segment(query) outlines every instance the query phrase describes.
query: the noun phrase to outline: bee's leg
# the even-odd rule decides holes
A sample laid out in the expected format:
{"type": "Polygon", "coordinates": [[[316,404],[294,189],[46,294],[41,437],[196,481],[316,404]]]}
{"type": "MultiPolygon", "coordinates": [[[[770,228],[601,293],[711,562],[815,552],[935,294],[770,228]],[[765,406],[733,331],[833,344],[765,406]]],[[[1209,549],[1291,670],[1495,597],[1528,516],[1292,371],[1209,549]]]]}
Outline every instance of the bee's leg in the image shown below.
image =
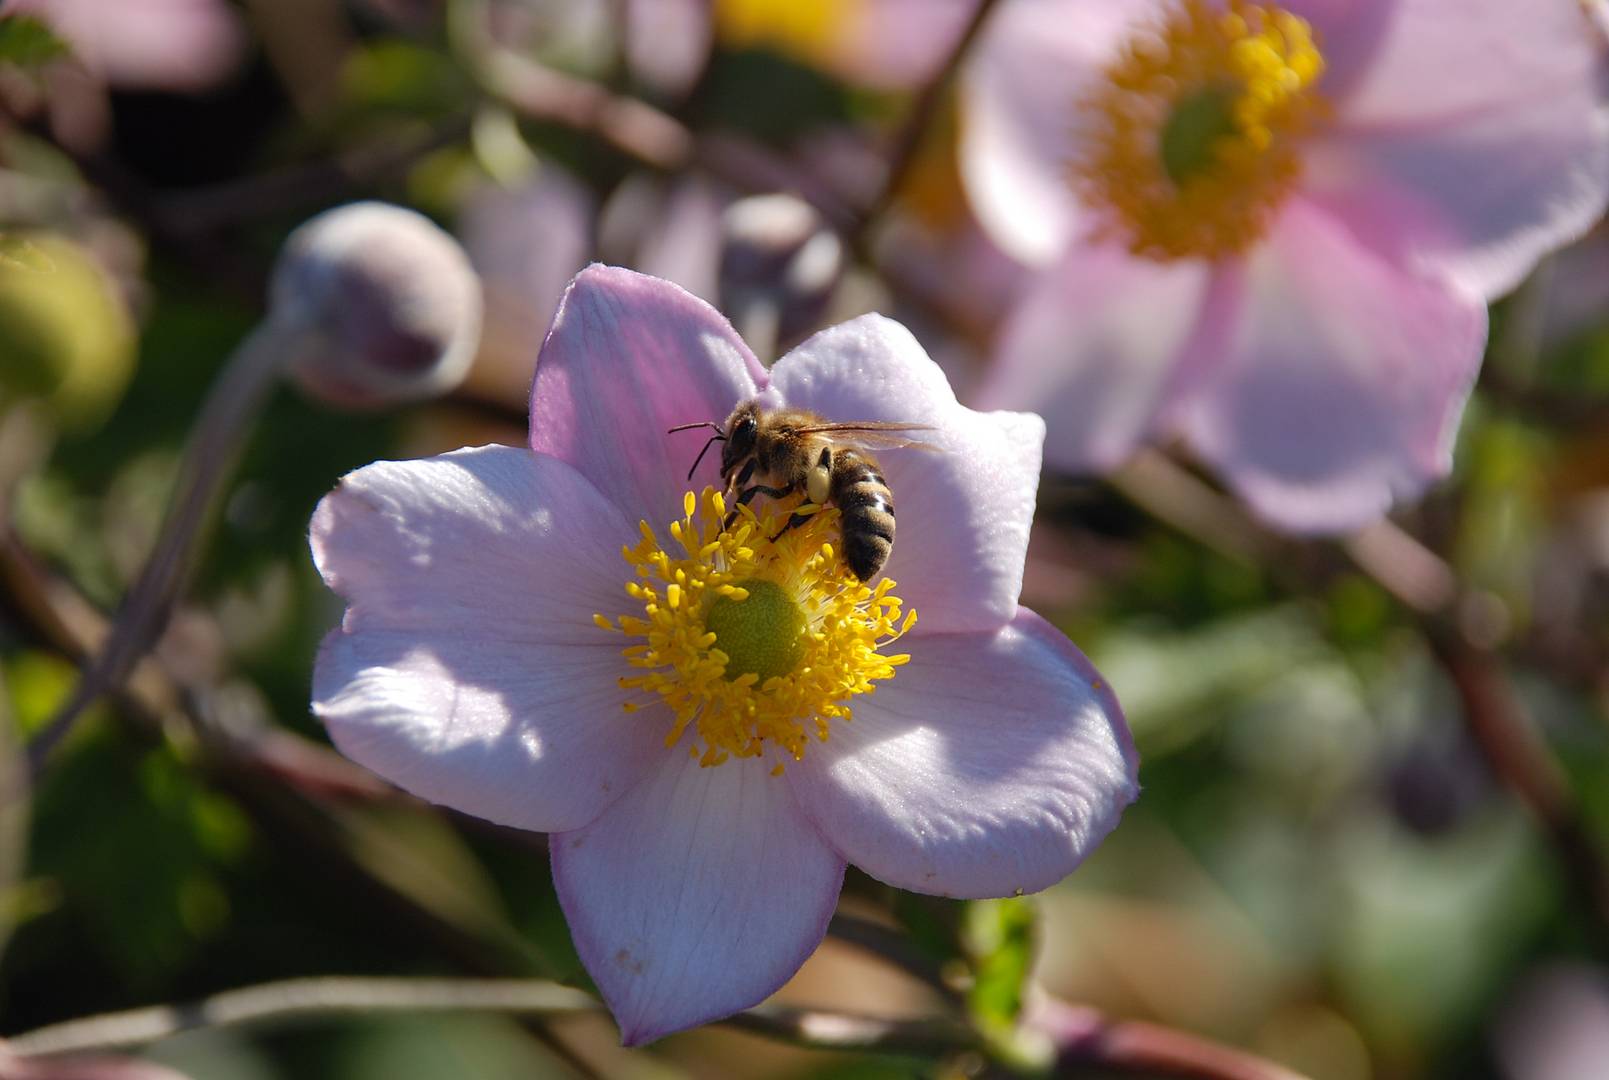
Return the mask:
{"type": "Polygon", "coordinates": [[[802,514],[794,513],[784,525],[772,538],[773,543],[778,540],[790,530],[807,522],[813,515],[802,514]]]}
{"type": "Polygon", "coordinates": [[[782,498],[793,493],[793,488],[776,488],[757,484],[744,489],[737,497],[734,505],[723,524],[723,531],[730,528],[737,518],[739,513],[738,508],[748,503],[757,495],[763,494],[775,499],[782,498]]]}
{"type": "MultiPolygon", "coordinates": [[[[832,452],[830,447],[823,446],[816,463],[806,475],[806,490],[808,501],[820,505],[825,505],[829,497],[832,467],[832,452]]],[[[773,538],[773,542],[792,529],[804,523],[811,516],[794,513],[773,538]]]]}

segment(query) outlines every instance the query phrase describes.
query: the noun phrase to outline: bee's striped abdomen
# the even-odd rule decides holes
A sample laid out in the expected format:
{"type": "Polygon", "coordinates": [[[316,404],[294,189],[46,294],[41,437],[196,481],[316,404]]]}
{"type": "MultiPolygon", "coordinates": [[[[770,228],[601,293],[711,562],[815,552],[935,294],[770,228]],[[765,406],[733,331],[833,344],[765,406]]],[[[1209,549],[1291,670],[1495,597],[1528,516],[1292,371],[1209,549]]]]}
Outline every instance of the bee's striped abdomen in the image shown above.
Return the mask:
{"type": "Polygon", "coordinates": [[[832,477],[832,502],[839,508],[844,560],[851,572],[863,582],[878,575],[889,556],[895,535],[894,507],[891,492],[874,462],[853,450],[841,449],[834,454],[832,477]]]}

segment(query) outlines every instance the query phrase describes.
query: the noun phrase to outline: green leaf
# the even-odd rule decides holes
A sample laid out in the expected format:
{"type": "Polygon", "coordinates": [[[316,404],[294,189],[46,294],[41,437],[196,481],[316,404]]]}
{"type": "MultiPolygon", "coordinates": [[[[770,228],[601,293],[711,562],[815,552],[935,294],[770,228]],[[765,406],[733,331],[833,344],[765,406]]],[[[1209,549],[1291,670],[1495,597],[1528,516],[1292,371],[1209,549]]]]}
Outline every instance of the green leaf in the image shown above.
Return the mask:
{"type": "Polygon", "coordinates": [[[1031,968],[1036,939],[1036,915],[1033,903],[1024,897],[970,903],[967,909],[965,936],[973,960],[974,979],[969,998],[970,1009],[982,1028],[1003,1031],[1014,1028],[1022,1009],[1025,988],[1031,968]]]}
{"type": "Polygon", "coordinates": [[[8,63],[27,68],[37,67],[70,53],[70,47],[44,22],[30,15],[0,16],[0,64],[8,63]]]}

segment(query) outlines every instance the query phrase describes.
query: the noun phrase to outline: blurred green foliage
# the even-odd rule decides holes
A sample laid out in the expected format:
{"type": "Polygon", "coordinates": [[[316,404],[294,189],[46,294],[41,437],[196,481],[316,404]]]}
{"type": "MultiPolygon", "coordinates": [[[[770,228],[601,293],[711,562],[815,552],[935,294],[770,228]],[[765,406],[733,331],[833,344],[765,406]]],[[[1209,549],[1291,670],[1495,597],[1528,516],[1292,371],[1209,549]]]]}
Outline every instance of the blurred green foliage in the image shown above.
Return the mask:
{"type": "Polygon", "coordinates": [[[42,20],[32,15],[7,14],[0,16],[0,65],[9,64],[25,68],[34,68],[67,55],[70,51],[69,46],[42,20]]]}

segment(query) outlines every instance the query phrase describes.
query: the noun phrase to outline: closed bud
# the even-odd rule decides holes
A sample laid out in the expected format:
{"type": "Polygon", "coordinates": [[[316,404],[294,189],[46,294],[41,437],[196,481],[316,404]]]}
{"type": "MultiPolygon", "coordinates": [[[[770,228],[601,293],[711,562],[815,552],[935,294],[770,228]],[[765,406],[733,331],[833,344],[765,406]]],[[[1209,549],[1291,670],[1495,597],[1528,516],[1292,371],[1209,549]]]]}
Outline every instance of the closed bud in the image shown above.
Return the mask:
{"type": "Polygon", "coordinates": [[[825,227],[817,211],[792,195],[774,194],[739,199],[725,210],[722,220],[722,251],[719,274],[720,304],[754,346],[769,337],[778,351],[817,328],[844,268],[840,238],[825,227]]]}
{"type": "Polygon", "coordinates": [[[455,388],[467,374],[479,341],[482,316],[481,286],[462,249],[449,235],[415,211],[379,202],[360,202],[332,209],[309,220],[290,235],[282,250],[271,283],[269,329],[293,342],[287,359],[290,373],[312,396],[343,408],[376,408],[438,396],[455,388]]]}
{"type": "Polygon", "coordinates": [[[0,235],[0,411],[12,397],[41,399],[58,424],[81,432],[95,428],[115,407],[134,368],[137,328],[113,280],[90,251],[58,234],[35,233],[0,235]]]}

